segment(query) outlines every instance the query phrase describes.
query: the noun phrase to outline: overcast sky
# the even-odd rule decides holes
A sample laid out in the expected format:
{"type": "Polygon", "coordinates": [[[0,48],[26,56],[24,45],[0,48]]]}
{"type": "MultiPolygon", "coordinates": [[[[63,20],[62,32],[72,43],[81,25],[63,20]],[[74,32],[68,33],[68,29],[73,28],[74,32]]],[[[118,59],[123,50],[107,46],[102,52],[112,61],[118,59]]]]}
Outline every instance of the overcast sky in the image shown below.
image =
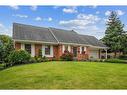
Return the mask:
{"type": "Polygon", "coordinates": [[[125,29],[127,29],[127,6],[0,6],[0,34],[4,34],[12,36],[12,23],[15,22],[24,24],[28,24],[38,26],[48,27],[52,27],[64,29],[72,30],[72,29],[81,34],[97,36],[96,37],[99,39],[103,37],[104,35],[105,30],[106,26],[106,21],[111,11],[116,11],[121,20],[125,25],[125,29]]]}

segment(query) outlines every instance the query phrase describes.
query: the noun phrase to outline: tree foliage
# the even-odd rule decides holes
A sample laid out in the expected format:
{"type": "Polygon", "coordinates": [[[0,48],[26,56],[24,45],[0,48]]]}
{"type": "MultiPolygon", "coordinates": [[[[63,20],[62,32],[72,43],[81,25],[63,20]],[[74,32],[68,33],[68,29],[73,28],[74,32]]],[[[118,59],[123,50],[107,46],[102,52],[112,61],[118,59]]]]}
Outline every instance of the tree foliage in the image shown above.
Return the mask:
{"type": "Polygon", "coordinates": [[[116,12],[112,11],[109,17],[106,26],[107,24],[107,28],[106,29],[104,38],[102,40],[109,48],[110,46],[111,51],[116,52],[114,53],[124,51],[125,47],[125,44],[122,44],[125,42],[126,38],[125,34],[126,32],[122,29],[124,28],[124,24],[122,24],[122,23],[118,17],[116,12]]]}
{"type": "Polygon", "coordinates": [[[12,50],[14,50],[12,38],[6,35],[0,35],[0,60],[1,62],[6,61],[7,56],[9,55],[12,50]]]}

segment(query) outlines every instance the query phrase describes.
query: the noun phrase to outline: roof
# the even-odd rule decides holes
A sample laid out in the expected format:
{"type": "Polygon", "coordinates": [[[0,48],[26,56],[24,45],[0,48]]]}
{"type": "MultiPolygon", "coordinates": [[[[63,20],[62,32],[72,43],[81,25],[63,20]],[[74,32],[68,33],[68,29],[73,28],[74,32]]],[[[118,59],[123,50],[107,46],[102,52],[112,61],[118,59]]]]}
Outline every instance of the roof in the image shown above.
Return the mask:
{"type": "Polygon", "coordinates": [[[70,30],[65,30],[53,28],[50,28],[57,39],[60,43],[70,43],[83,44],[88,44],[88,43],[83,41],[76,32],[71,30],[69,31],[70,30]]]}
{"type": "Polygon", "coordinates": [[[90,45],[95,46],[105,47],[107,46],[103,44],[103,43],[93,36],[85,35],[79,35],[81,39],[85,40],[84,41],[89,43],[90,45]]]}
{"type": "Polygon", "coordinates": [[[53,42],[58,44],[59,43],[78,44],[89,45],[102,47],[106,47],[105,45],[96,38],[94,36],[82,35],[79,34],[73,30],[67,30],[52,28],[37,27],[37,26],[28,25],[16,23],[13,23],[13,39],[18,40],[27,40],[36,41],[51,42],[51,43],[53,42]]]}
{"type": "Polygon", "coordinates": [[[56,42],[57,43],[56,39],[54,37],[51,33],[48,28],[41,27],[37,27],[29,25],[20,24],[16,23],[14,23],[13,26],[13,39],[22,40],[30,40],[37,41],[52,42],[56,42]]]}

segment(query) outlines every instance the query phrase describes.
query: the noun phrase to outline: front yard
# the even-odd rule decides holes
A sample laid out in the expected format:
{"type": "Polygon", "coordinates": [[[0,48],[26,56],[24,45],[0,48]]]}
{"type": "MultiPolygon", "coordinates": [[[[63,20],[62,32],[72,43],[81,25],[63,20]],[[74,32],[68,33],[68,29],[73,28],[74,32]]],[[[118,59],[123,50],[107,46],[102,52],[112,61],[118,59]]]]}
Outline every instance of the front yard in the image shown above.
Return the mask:
{"type": "Polygon", "coordinates": [[[24,65],[16,66],[0,71],[0,89],[127,89],[127,64],[115,64],[111,63],[91,62],[73,62],[75,61],[68,62],[56,61],[52,61],[50,62],[45,62],[41,63],[29,64],[24,65]]]}

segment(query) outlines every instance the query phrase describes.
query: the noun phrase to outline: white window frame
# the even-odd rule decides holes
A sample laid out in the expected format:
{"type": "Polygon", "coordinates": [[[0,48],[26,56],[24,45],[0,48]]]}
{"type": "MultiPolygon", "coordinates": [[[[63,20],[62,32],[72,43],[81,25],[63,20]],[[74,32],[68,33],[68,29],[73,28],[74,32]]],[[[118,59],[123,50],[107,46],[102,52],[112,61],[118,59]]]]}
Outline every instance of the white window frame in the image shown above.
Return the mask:
{"type": "Polygon", "coordinates": [[[21,44],[21,49],[24,50],[25,50],[25,46],[22,42],[21,44]]]}
{"type": "MultiPolygon", "coordinates": [[[[65,49],[65,45],[62,45],[62,51],[64,54],[65,49]]],[[[70,45],[66,45],[68,46],[68,51],[71,52],[71,46],[70,45]]]]}
{"type": "Polygon", "coordinates": [[[63,54],[65,50],[65,46],[63,45],[62,45],[62,50],[63,54]]]}
{"type": "Polygon", "coordinates": [[[68,45],[68,51],[71,52],[71,47],[72,46],[68,45]]]}
{"type": "Polygon", "coordinates": [[[84,47],[84,51],[86,51],[86,47],[84,47]]]}
{"type": "Polygon", "coordinates": [[[45,52],[45,47],[47,45],[45,45],[43,46],[42,47],[42,56],[51,57],[53,57],[53,47],[54,46],[50,45],[50,55],[46,55],[45,52]]]}
{"type": "MultiPolygon", "coordinates": [[[[31,46],[31,56],[34,57],[35,55],[35,45],[34,44],[30,44],[31,46]]],[[[25,50],[25,44],[23,43],[21,43],[21,49],[24,50],[25,50]]]]}
{"type": "Polygon", "coordinates": [[[86,47],[84,46],[80,46],[80,55],[82,52],[82,47],[84,47],[84,51],[86,52],[86,47]]]}

